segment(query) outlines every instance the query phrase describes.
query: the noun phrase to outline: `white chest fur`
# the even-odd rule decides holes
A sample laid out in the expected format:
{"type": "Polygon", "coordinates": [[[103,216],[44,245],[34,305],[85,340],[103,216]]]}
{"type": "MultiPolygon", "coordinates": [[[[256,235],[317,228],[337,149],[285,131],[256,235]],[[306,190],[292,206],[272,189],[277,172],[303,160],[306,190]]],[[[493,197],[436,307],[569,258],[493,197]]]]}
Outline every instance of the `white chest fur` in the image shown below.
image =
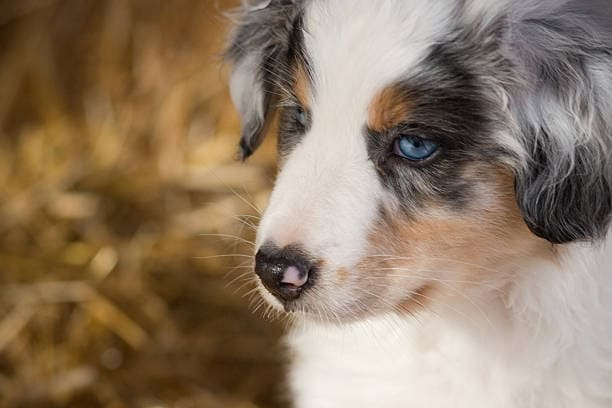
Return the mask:
{"type": "Polygon", "coordinates": [[[292,376],[292,385],[296,394],[299,407],[447,407],[507,407],[503,403],[507,398],[503,393],[512,374],[505,356],[495,355],[489,347],[477,349],[455,328],[443,331],[434,324],[423,325],[418,322],[391,318],[373,320],[349,327],[340,328],[320,327],[296,331],[290,339],[295,355],[292,376]]]}

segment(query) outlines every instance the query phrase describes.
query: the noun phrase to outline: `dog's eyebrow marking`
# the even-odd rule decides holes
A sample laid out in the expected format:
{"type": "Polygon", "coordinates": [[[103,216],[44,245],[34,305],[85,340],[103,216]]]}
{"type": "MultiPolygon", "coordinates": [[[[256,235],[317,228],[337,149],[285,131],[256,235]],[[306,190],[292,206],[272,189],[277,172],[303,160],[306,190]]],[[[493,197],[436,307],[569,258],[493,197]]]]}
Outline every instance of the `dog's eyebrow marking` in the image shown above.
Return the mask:
{"type": "Polygon", "coordinates": [[[405,89],[399,85],[391,85],[383,89],[375,95],[369,107],[368,118],[368,127],[375,131],[383,131],[395,127],[405,121],[410,113],[413,103],[405,89]]]}
{"type": "Polygon", "coordinates": [[[308,109],[310,106],[310,100],[312,96],[311,89],[310,81],[305,67],[301,64],[297,64],[297,65],[294,69],[294,92],[295,96],[298,101],[304,108],[308,109]]]}

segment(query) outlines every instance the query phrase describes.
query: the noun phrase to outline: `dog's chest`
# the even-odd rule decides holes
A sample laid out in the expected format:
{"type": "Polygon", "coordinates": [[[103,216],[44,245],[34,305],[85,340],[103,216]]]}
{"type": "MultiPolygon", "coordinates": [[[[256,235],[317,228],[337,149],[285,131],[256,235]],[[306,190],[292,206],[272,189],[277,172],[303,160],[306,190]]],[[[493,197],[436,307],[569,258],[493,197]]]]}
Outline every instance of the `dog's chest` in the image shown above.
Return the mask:
{"type": "Polygon", "coordinates": [[[298,331],[291,336],[290,343],[294,358],[290,375],[290,379],[297,408],[356,407],[405,408],[496,407],[538,406],[526,401],[519,403],[524,388],[533,385],[534,378],[531,373],[524,375],[518,362],[521,358],[517,353],[515,362],[508,353],[496,354],[495,334],[488,335],[488,344],[474,344],[459,330],[442,330],[438,327],[424,327],[417,322],[394,322],[379,320],[347,329],[327,328],[298,331]]]}

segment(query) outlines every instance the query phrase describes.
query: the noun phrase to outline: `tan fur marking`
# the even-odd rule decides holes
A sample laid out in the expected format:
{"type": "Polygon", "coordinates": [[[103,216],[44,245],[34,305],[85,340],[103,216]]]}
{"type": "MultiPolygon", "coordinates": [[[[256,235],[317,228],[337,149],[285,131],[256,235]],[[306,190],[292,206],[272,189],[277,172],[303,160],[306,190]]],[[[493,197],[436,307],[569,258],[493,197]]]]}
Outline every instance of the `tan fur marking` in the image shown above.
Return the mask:
{"type": "Polygon", "coordinates": [[[368,126],[373,130],[378,131],[382,131],[396,126],[405,120],[409,114],[411,109],[412,103],[401,89],[392,86],[384,89],[375,96],[369,108],[368,126]]]}
{"type": "Polygon", "coordinates": [[[400,303],[397,309],[407,313],[414,314],[420,311],[425,310],[433,297],[432,297],[435,290],[435,286],[431,284],[427,284],[410,294],[404,301],[400,303]]]}
{"type": "Polygon", "coordinates": [[[398,308],[414,313],[433,303],[444,302],[466,290],[482,287],[503,289],[513,276],[512,265],[527,257],[550,258],[550,245],[530,232],[523,219],[515,200],[513,175],[494,167],[479,165],[467,170],[465,176],[475,181],[481,190],[475,196],[472,205],[459,213],[430,202],[424,212],[408,219],[399,213],[388,214],[380,219],[380,224],[370,236],[371,252],[390,255],[380,258],[373,257],[357,266],[357,274],[366,270],[369,277],[376,270],[376,279],[381,280],[389,287],[404,288],[406,292],[404,300],[399,302],[398,308]]]}
{"type": "Polygon", "coordinates": [[[340,283],[344,283],[347,279],[349,275],[349,273],[348,269],[344,268],[339,268],[336,273],[338,282],[340,283]]]}
{"type": "Polygon", "coordinates": [[[308,109],[310,105],[311,92],[309,79],[305,69],[302,65],[298,65],[295,69],[295,79],[294,88],[295,96],[304,109],[308,109]]]}

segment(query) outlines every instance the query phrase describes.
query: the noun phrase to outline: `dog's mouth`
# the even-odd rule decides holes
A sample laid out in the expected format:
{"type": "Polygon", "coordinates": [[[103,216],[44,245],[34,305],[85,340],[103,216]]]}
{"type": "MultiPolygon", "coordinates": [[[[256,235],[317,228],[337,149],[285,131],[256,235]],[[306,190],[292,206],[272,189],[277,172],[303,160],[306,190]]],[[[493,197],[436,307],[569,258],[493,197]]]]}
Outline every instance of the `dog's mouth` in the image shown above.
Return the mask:
{"type": "Polygon", "coordinates": [[[309,310],[308,306],[308,302],[304,302],[303,300],[297,300],[293,301],[288,301],[282,302],[283,307],[285,312],[290,313],[300,313],[305,315],[312,314],[316,314],[313,310],[309,310]]]}
{"type": "MultiPolygon", "coordinates": [[[[290,282],[280,283],[287,286],[277,290],[271,290],[264,285],[262,289],[275,299],[268,298],[268,302],[278,310],[292,316],[322,323],[347,324],[373,317],[385,315],[409,315],[413,316],[427,308],[432,298],[433,284],[425,283],[413,290],[407,290],[405,294],[393,300],[387,298],[385,293],[375,293],[373,287],[349,289],[340,294],[329,286],[317,287],[314,280],[308,279],[301,287],[290,282]]],[[[302,284],[304,277],[300,274],[291,277],[297,279],[297,284],[302,284]]],[[[295,271],[290,271],[291,276],[295,271]]]]}
{"type": "Polygon", "coordinates": [[[419,293],[427,291],[427,288],[423,288],[405,297],[404,300],[393,307],[386,305],[379,304],[368,306],[361,301],[339,308],[333,302],[315,301],[311,301],[305,298],[287,302],[281,302],[284,312],[291,316],[299,317],[308,320],[323,323],[330,323],[336,325],[348,324],[378,316],[389,315],[409,315],[413,316],[418,312],[424,309],[424,303],[419,293]]]}

